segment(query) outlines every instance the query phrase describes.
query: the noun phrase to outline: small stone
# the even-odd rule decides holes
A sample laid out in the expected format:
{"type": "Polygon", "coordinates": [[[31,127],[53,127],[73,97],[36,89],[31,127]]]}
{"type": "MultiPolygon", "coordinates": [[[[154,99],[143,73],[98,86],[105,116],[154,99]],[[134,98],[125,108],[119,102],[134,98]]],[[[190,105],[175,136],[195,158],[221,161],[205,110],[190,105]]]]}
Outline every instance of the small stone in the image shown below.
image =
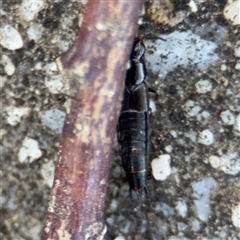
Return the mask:
{"type": "Polygon", "coordinates": [[[240,70],[240,62],[238,62],[235,66],[236,71],[237,70],[240,70]]]}
{"type": "Polygon", "coordinates": [[[179,215],[184,218],[185,217],[186,217],[188,209],[186,202],[182,200],[183,201],[177,201],[176,205],[175,207],[179,215]]]}
{"type": "Polygon", "coordinates": [[[47,76],[51,76],[57,73],[58,72],[58,68],[56,62],[53,62],[46,64],[43,69],[45,73],[47,76]]]}
{"type": "Polygon", "coordinates": [[[224,64],[222,64],[221,67],[221,71],[226,71],[227,70],[227,66],[224,64]]]}
{"type": "Polygon", "coordinates": [[[221,156],[221,162],[220,169],[223,171],[227,174],[234,175],[238,174],[240,171],[240,157],[239,157],[237,152],[228,152],[228,153],[221,156]]]}
{"type": "Polygon", "coordinates": [[[192,117],[197,115],[201,109],[201,106],[200,108],[199,103],[191,100],[188,100],[183,107],[183,108],[185,112],[187,117],[192,117]]]}
{"type": "Polygon", "coordinates": [[[195,84],[196,90],[198,93],[206,93],[211,91],[212,89],[212,83],[210,81],[206,80],[201,80],[199,81],[195,84]]]}
{"type": "Polygon", "coordinates": [[[42,163],[41,170],[41,174],[44,180],[44,183],[48,185],[51,188],[53,184],[54,176],[54,169],[55,171],[54,163],[51,161],[48,162],[43,164],[42,163]]]}
{"type": "Polygon", "coordinates": [[[191,183],[193,190],[192,198],[194,199],[194,210],[201,221],[207,222],[211,209],[210,208],[210,196],[214,194],[215,191],[216,193],[217,187],[217,182],[212,178],[205,178],[199,181],[191,183]]]}
{"type": "Polygon", "coordinates": [[[25,107],[21,107],[9,106],[10,107],[6,107],[6,111],[8,115],[7,120],[8,124],[12,125],[10,126],[15,126],[20,122],[22,117],[25,116],[29,115],[30,111],[30,108],[25,107]]]}
{"type": "Polygon", "coordinates": [[[164,146],[166,147],[164,148],[166,152],[171,153],[173,149],[171,145],[166,145],[168,146],[164,146]]]}
{"type": "Polygon", "coordinates": [[[234,134],[237,136],[240,136],[240,115],[239,113],[237,117],[236,117],[233,130],[234,130],[234,134]]]}
{"type": "Polygon", "coordinates": [[[60,134],[62,131],[63,126],[66,114],[66,113],[57,109],[52,109],[47,111],[43,114],[42,115],[42,121],[43,125],[44,125],[56,132],[58,134],[60,134]]]}
{"type": "Polygon", "coordinates": [[[4,69],[6,73],[8,76],[12,76],[13,75],[15,71],[15,67],[10,58],[6,55],[2,55],[2,61],[1,61],[4,67],[4,69]]]}
{"type": "Polygon", "coordinates": [[[198,137],[198,141],[200,144],[207,145],[207,146],[213,144],[214,140],[214,138],[212,132],[210,130],[206,129],[207,130],[204,130],[200,133],[198,137]]]}
{"type": "Polygon", "coordinates": [[[237,206],[232,207],[231,211],[232,209],[232,213],[231,218],[232,222],[235,227],[240,228],[240,201],[237,206]]]}
{"type": "Polygon", "coordinates": [[[166,180],[169,175],[171,174],[171,170],[170,163],[171,158],[169,154],[164,154],[155,159],[151,162],[152,172],[153,175],[156,180],[160,180],[162,181],[166,180]]]}
{"type": "Polygon", "coordinates": [[[39,26],[36,24],[31,24],[27,30],[27,33],[28,37],[30,40],[34,40],[34,42],[39,43],[42,38],[42,32],[40,26],[39,26]]]}
{"type": "Polygon", "coordinates": [[[234,49],[234,53],[235,57],[240,57],[240,41],[237,41],[237,42],[234,49]]]}
{"type": "Polygon", "coordinates": [[[47,87],[52,94],[59,94],[61,90],[62,90],[64,85],[63,76],[61,75],[55,75],[50,77],[46,78],[48,77],[45,78],[45,82],[44,82],[46,87],[47,87]]]}
{"type": "Polygon", "coordinates": [[[5,48],[9,49],[10,50],[14,50],[19,49],[23,47],[23,41],[21,36],[17,30],[10,25],[5,25],[4,27],[0,29],[1,35],[1,45],[5,48]]]}
{"type": "Polygon", "coordinates": [[[226,20],[229,20],[232,25],[239,25],[240,23],[240,1],[238,0],[236,1],[234,1],[229,4],[226,5],[223,11],[223,14],[226,20]]]}
{"type": "Polygon", "coordinates": [[[213,155],[209,157],[209,162],[213,168],[218,168],[220,165],[220,158],[217,156],[213,156],[213,155]]]}
{"type": "Polygon", "coordinates": [[[226,111],[222,111],[220,115],[220,116],[222,120],[225,125],[233,125],[235,121],[235,117],[233,113],[231,111],[227,110],[226,111]]]}
{"type": "Polygon", "coordinates": [[[36,160],[42,156],[42,152],[39,148],[39,145],[37,141],[31,138],[26,137],[23,142],[22,146],[19,151],[18,154],[18,158],[21,163],[31,163],[35,160],[36,160]]]}
{"type": "Polygon", "coordinates": [[[23,1],[19,9],[20,10],[20,14],[23,18],[25,21],[29,22],[35,19],[38,13],[42,8],[43,10],[44,4],[44,0],[33,1],[31,0],[27,0],[23,1]]]}

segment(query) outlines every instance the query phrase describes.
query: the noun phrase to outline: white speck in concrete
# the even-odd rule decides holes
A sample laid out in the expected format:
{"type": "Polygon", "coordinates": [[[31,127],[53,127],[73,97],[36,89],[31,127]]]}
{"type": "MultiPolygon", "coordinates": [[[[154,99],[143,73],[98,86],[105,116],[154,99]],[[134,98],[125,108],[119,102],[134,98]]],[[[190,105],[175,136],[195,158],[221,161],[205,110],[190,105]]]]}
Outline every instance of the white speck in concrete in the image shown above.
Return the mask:
{"type": "Polygon", "coordinates": [[[240,136],[240,113],[239,113],[236,118],[235,121],[233,131],[234,129],[234,133],[236,136],[240,136]]]}
{"type": "Polygon", "coordinates": [[[209,158],[209,162],[213,168],[219,168],[220,164],[220,158],[217,156],[211,155],[209,158]]]}
{"type": "Polygon", "coordinates": [[[36,160],[42,156],[42,152],[39,148],[39,145],[37,141],[31,138],[26,137],[23,142],[22,146],[19,151],[18,154],[18,158],[21,163],[31,163],[35,160],[36,160]]]}
{"type": "Polygon", "coordinates": [[[199,103],[191,100],[188,100],[182,107],[184,110],[186,117],[188,117],[189,118],[197,115],[201,109],[201,106],[200,108],[199,103]]]}
{"type": "Polygon", "coordinates": [[[180,200],[176,202],[176,204],[175,208],[180,216],[184,218],[186,217],[188,210],[188,208],[186,202],[184,200],[180,200]]]}
{"type": "Polygon", "coordinates": [[[217,189],[217,182],[212,178],[205,178],[197,182],[194,182],[191,184],[193,189],[193,193],[192,195],[194,202],[194,206],[193,208],[196,214],[199,219],[205,222],[207,222],[209,214],[210,214],[210,195],[215,193],[217,189]]]}
{"type": "Polygon", "coordinates": [[[188,4],[190,8],[191,11],[195,13],[196,12],[198,11],[198,7],[194,0],[190,0],[190,2],[188,4]]]}
{"type": "Polygon", "coordinates": [[[212,91],[212,83],[210,81],[206,80],[202,80],[198,81],[195,85],[197,93],[201,93],[199,94],[203,93],[202,94],[212,91]]]}
{"type": "Polygon", "coordinates": [[[59,94],[62,89],[64,85],[64,83],[63,76],[61,75],[56,75],[48,77],[45,78],[45,82],[44,82],[46,87],[47,87],[52,94],[59,94]]]}
{"type": "Polygon", "coordinates": [[[32,23],[27,30],[27,34],[29,39],[32,40],[33,40],[37,43],[41,41],[42,39],[42,31],[39,25],[34,23],[32,23]]]}
{"type": "Polygon", "coordinates": [[[47,64],[46,64],[43,69],[46,75],[51,76],[57,73],[58,72],[58,68],[56,62],[52,62],[47,64]]]}
{"type": "Polygon", "coordinates": [[[28,116],[30,112],[30,108],[24,107],[20,107],[8,106],[10,107],[6,107],[6,111],[8,115],[7,120],[7,121],[10,125],[15,126],[20,122],[22,117],[24,116],[28,116]]]}
{"type": "Polygon", "coordinates": [[[36,63],[36,65],[34,67],[35,70],[41,70],[42,68],[43,63],[41,62],[40,62],[36,63]]]}
{"type": "Polygon", "coordinates": [[[5,71],[8,76],[12,76],[13,75],[15,71],[15,67],[10,58],[6,55],[2,55],[2,59],[1,64],[2,62],[5,71]]]}
{"type": "Polygon", "coordinates": [[[227,70],[227,66],[224,64],[222,64],[221,67],[221,71],[226,71],[227,70]]]}
{"type": "Polygon", "coordinates": [[[235,117],[233,113],[231,111],[227,110],[226,111],[222,111],[220,115],[221,118],[223,123],[226,125],[233,125],[235,121],[235,117]]]}
{"type": "Polygon", "coordinates": [[[161,155],[157,158],[152,161],[151,164],[153,177],[157,180],[161,180],[162,181],[166,180],[169,175],[171,174],[171,170],[170,163],[171,158],[169,154],[165,154],[161,155]]]}
{"type": "Polygon", "coordinates": [[[214,51],[218,46],[213,42],[202,39],[199,35],[195,34],[191,31],[184,32],[176,31],[168,35],[159,36],[167,40],[166,41],[158,40],[154,40],[154,45],[151,40],[144,41],[147,50],[145,54],[145,61],[147,65],[152,69],[153,73],[159,74],[159,80],[163,80],[169,71],[173,71],[176,67],[180,65],[184,67],[191,65],[195,65],[201,69],[205,69],[209,64],[213,63],[219,59],[219,57],[214,51]],[[201,49],[201,51],[198,50],[201,49]]]}
{"type": "Polygon", "coordinates": [[[172,130],[171,129],[170,134],[171,134],[173,138],[177,138],[178,134],[176,131],[172,130]]]}
{"type": "Polygon", "coordinates": [[[3,88],[7,80],[7,77],[5,76],[1,76],[0,74],[0,88],[3,88]]]}
{"type": "Polygon", "coordinates": [[[149,102],[149,106],[152,113],[156,111],[156,105],[154,101],[150,100],[149,102]]]}
{"type": "Polygon", "coordinates": [[[196,219],[192,219],[190,220],[190,224],[191,226],[193,231],[197,232],[201,229],[201,225],[200,221],[199,221],[196,219]]]}
{"type": "Polygon", "coordinates": [[[236,1],[232,1],[228,4],[225,7],[223,11],[223,14],[226,20],[229,20],[232,25],[239,25],[240,23],[240,1],[238,0],[236,1]]]}
{"type": "Polygon", "coordinates": [[[24,0],[21,5],[19,9],[20,10],[20,14],[23,18],[25,21],[29,22],[35,19],[38,13],[42,8],[43,10],[44,4],[44,0],[33,1],[31,0],[24,0]]]}
{"type": "Polygon", "coordinates": [[[197,132],[193,131],[188,131],[190,132],[186,132],[184,135],[190,139],[191,139],[192,142],[196,142],[197,140],[197,132]]]}
{"type": "Polygon", "coordinates": [[[207,124],[210,118],[208,118],[212,115],[207,111],[203,111],[199,113],[199,115],[198,113],[196,117],[199,122],[201,122],[202,125],[207,124]]]}
{"type": "Polygon", "coordinates": [[[166,147],[164,148],[166,152],[171,153],[173,149],[171,145],[166,145],[168,146],[164,146],[166,147]]]}
{"type": "Polygon", "coordinates": [[[43,125],[44,125],[51,129],[57,133],[60,134],[62,131],[63,126],[66,114],[66,113],[57,109],[51,109],[42,114],[42,121],[43,125]]]}
{"type": "Polygon", "coordinates": [[[240,41],[237,41],[237,42],[234,49],[234,53],[235,57],[240,57],[240,41]]]}
{"type": "Polygon", "coordinates": [[[209,129],[206,129],[201,132],[200,133],[198,137],[198,141],[200,144],[207,145],[207,146],[213,144],[214,140],[214,137],[212,133],[209,129]]]}
{"type": "Polygon", "coordinates": [[[115,211],[117,210],[119,202],[117,200],[113,199],[110,204],[109,207],[110,210],[114,212],[115,211]]]}
{"type": "Polygon", "coordinates": [[[5,48],[9,49],[10,50],[14,50],[19,49],[23,47],[23,41],[21,36],[17,30],[10,25],[5,25],[4,27],[0,29],[1,37],[0,35],[1,41],[1,45],[5,48]]]}
{"type": "Polygon", "coordinates": [[[238,62],[235,66],[236,71],[237,70],[240,70],[240,62],[238,62]]]}
{"type": "Polygon", "coordinates": [[[124,237],[120,235],[116,237],[115,236],[114,240],[125,240],[125,237],[124,237]]]}
{"type": "Polygon", "coordinates": [[[240,201],[237,206],[232,207],[231,211],[232,209],[232,213],[231,218],[232,222],[235,227],[240,228],[240,201]]]}
{"type": "Polygon", "coordinates": [[[221,162],[220,169],[223,171],[227,174],[234,175],[238,174],[240,171],[240,157],[239,157],[237,152],[228,152],[228,153],[221,156],[221,162]]]}
{"type": "Polygon", "coordinates": [[[41,174],[43,178],[45,184],[46,184],[51,188],[53,186],[54,174],[55,166],[54,168],[54,163],[52,161],[48,161],[50,162],[44,163],[42,164],[41,169],[41,174]]]}

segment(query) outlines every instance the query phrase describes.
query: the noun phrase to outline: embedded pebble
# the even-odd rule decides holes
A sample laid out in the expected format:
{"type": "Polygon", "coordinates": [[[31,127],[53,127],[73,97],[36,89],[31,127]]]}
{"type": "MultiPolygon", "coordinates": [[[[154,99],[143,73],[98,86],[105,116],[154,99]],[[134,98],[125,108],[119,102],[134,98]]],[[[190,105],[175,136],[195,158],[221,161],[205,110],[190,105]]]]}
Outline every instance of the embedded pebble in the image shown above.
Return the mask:
{"type": "Polygon", "coordinates": [[[64,85],[63,76],[61,75],[53,75],[55,76],[47,77],[45,78],[45,82],[44,82],[46,87],[47,87],[52,94],[59,94],[62,89],[64,85]]]}
{"type": "Polygon", "coordinates": [[[17,30],[10,25],[5,25],[4,27],[0,29],[1,35],[1,45],[5,48],[9,49],[10,50],[14,50],[19,49],[23,47],[23,41],[21,36],[17,30]]]}
{"type": "Polygon", "coordinates": [[[152,0],[150,4],[147,12],[151,20],[155,22],[156,23],[160,23],[164,25],[174,26],[179,23],[183,21],[183,19],[187,16],[185,12],[183,11],[175,11],[173,15],[174,7],[174,6],[170,0],[161,0],[163,1],[156,0],[152,0]]]}
{"type": "Polygon", "coordinates": [[[227,66],[224,64],[222,64],[221,67],[221,71],[226,71],[227,70],[227,66]]]}
{"type": "Polygon", "coordinates": [[[232,210],[231,218],[232,222],[235,227],[240,228],[240,201],[237,206],[232,207],[231,212],[232,210]]]}
{"type": "Polygon", "coordinates": [[[125,237],[124,237],[120,235],[116,237],[115,236],[114,240],[125,240],[125,237]]]}
{"type": "Polygon", "coordinates": [[[192,185],[193,191],[192,197],[194,200],[194,210],[196,213],[199,219],[205,222],[207,222],[209,214],[210,214],[210,195],[214,194],[216,192],[217,188],[217,182],[212,178],[205,178],[197,182],[194,182],[190,185],[192,185]]]}
{"type": "Polygon", "coordinates": [[[42,152],[39,148],[39,145],[37,141],[31,138],[26,137],[23,142],[22,146],[20,149],[18,153],[18,160],[22,163],[31,163],[36,160],[42,156],[42,152]]]}
{"type": "Polygon", "coordinates": [[[150,100],[149,102],[149,106],[152,113],[156,111],[156,105],[154,101],[150,100]]]}
{"type": "Polygon", "coordinates": [[[222,111],[220,115],[221,118],[223,123],[226,125],[233,125],[235,121],[235,117],[233,113],[231,111],[227,110],[226,111],[222,111]]]}
{"type": "Polygon", "coordinates": [[[220,158],[217,156],[212,155],[212,156],[209,157],[209,162],[213,168],[219,168],[220,164],[220,158]]]}
{"type": "Polygon", "coordinates": [[[4,69],[7,75],[9,76],[13,75],[15,71],[15,67],[10,58],[6,55],[2,55],[2,61],[1,61],[4,67],[4,69]]]}
{"type": "Polygon", "coordinates": [[[167,178],[171,173],[171,169],[170,162],[171,158],[169,154],[162,154],[164,155],[160,155],[159,157],[155,159],[151,162],[152,172],[153,175],[156,180],[159,180],[163,181],[167,179],[167,178]]]}
{"type": "Polygon", "coordinates": [[[235,175],[239,173],[240,171],[240,158],[237,152],[228,152],[228,153],[221,156],[220,158],[221,162],[220,169],[226,173],[226,174],[235,175]]]}
{"type": "Polygon", "coordinates": [[[229,20],[232,25],[239,25],[240,23],[240,1],[238,0],[236,1],[230,2],[230,3],[226,5],[223,11],[223,14],[226,20],[229,20]]]}
{"type": "Polygon", "coordinates": [[[24,107],[20,107],[8,106],[10,107],[6,107],[6,111],[8,115],[7,120],[7,121],[11,126],[15,126],[20,122],[22,117],[24,116],[28,116],[30,112],[30,108],[24,107]]]}
{"type": "Polygon", "coordinates": [[[180,201],[181,200],[177,201],[176,205],[175,207],[179,215],[184,218],[185,217],[186,217],[188,210],[188,208],[186,202],[182,200],[180,201]]]}
{"type": "Polygon", "coordinates": [[[240,70],[240,62],[238,62],[235,66],[236,71],[237,70],[240,70]]]}
{"type": "Polygon", "coordinates": [[[234,49],[234,53],[235,57],[240,57],[240,41],[237,41],[237,42],[234,49]]]}
{"type": "Polygon", "coordinates": [[[190,8],[191,11],[195,13],[196,12],[198,11],[198,7],[194,0],[190,0],[190,2],[188,4],[190,8]]]}
{"type": "Polygon", "coordinates": [[[154,48],[151,40],[145,40],[144,44],[146,48],[146,51],[144,56],[146,65],[150,68],[153,73],[158,74],[159,78],[158,80],[161,81],[165,78],[169,71],[173,71],[176,67],[180,65],[187,68],[194,65],[194,68],[204,69],[219,59],[219,57],[214,50],[218,47],[216,43],[202,39],[199,35],[195,34],[191,31],[182,32],[178,31],[174,31],[174,32],[168,35],[159,36],[167,40],[166,41],[158,40],[154,40],[154,48]],[[193,41],[189,41],[190,38],[193,41]],[[194,44],[191,42],[194,41],[194,44]],[[201,49],[201,51],[198,50],[201,49]],[[161,68],[158,67],[161,66],[161,68]]]}
{"type": "Polygon", "coordinates": [[[237,117],[236,117],[233,130],[234,130],[234,134],[237,136],[240,136],[240,115],[239,113],[237,117]]]}
{"type": "Polygon", "coordinates": [[[191,100],[188,100],[183,106],[183,108],[187,117],[189,117],[189,118],[197,115],[201,109],[201,106],[200,108],[199,103],[191,100]]]}
{"type": "Polygon", "coordinates": [[[214,140],[214,139],[213,135],[211,131],[207,129],[204,130],[200,133],[198,137],[198,141],[200,144],[207,145],[207,146],[213,144],[214,140]]]}
{"type": "Polygon", "coordinates": [[[51,161],[48,162],[43,164],[42,163],[41,170],[41,174],[44,180],[44,183],[48,185],[51,188],[53,186],[54,174],[55,167],[53,162],[51,161]]]}
{"type": "Polygon", "coordinates": [[[168,146],[164,146],[166,147],[164,148],[166,152],[171,153],[173,149],[171,145],[166,145],[168,146]]]}
{"type": "Polygon", "coordinates": [[[53,62],[46,64],[43,68],[44,71],[47,76],[51,76],[57,73],[58,72],[58,68],[56,62],[53,62]]]}
{"type": "Polygon", "coordinates": [[[210,81],[206,80],[201,80],[199,81],[195,84],[196,90],[198,93],[206,93],[212,91],[212,83],[210,81]]]}
{"type": "Polygon", "coordinates": [[[20,10],[20,14],[23,18],[24,20],[28,22],[33,21],[36,17],[39,11],[43,9],[44,5],[44,0],[33,1],[31,0],[27,0],[23,1],[19,9],[20,10]]]}
{"type": "Polygon", "coordinates": [[[42,37],[42,33],[43,34],[39,25],[37,24],[32,23],[27,30],[27,34],[29,39],[32,40],[33,40],[37,43],[41,41],[42,37]]]}
{"type": "Polygon", "coordinates": [[[43,125],[44,125],[56,132],[58,134],[60,134],[62,131],[63,126],[66,114],[66,113],[57,109],[51,109],[42,114],[42,121],[43,125]]]}

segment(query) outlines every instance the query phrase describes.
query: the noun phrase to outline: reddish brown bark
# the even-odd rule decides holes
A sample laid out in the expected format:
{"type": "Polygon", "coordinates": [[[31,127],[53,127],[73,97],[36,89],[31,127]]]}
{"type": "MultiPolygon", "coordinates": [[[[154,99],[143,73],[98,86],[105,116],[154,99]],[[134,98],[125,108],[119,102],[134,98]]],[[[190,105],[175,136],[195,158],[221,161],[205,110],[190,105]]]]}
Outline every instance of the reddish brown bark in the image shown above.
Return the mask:
{"type": "Polygon", "coordinates": [[[58,64],[65,80],[64,93],[70,96],[67,109],[67,116],[65,121],[59,154],[56,166],[54,184],[52,189],[46,218],[42,236],[42,240],[49,239],[101,239],[106,230],[103,218],[107,181],[111,156],[111,150],[120,108],[120,101],[123,89],[126,67],[137,26],[137,15],[142,5],[142,0],[127,1],[117,0],[102,1],[90,0],[87,5],[85,18],[77,39],[71,48],[58,59],[58,64]]]}

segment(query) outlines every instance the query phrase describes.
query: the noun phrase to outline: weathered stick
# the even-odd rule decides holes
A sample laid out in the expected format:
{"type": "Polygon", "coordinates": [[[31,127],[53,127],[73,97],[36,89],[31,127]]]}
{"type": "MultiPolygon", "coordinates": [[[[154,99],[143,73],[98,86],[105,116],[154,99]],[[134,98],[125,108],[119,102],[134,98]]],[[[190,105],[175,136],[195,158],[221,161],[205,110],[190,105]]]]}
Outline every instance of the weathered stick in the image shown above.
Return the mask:
{"type": "Polygon", "coordinates": [[[104,1],[88,0],[84,22],[80,30],[78,38],[70,49],[57,60],[60,70],[64,76],[65,82],[63,92],[69,96],[67,111],[55,173],[55,177],[42,236],[41,240],[52,239],[70,239],[75,240],[102,239],[106,230],[103,217],[104,211],[106,188],[111,157],[111,150],[120,108],[120,101],[123,89],[126,67],[137,26],[137,16],[144,0],[112,0],[104,1]]]}

